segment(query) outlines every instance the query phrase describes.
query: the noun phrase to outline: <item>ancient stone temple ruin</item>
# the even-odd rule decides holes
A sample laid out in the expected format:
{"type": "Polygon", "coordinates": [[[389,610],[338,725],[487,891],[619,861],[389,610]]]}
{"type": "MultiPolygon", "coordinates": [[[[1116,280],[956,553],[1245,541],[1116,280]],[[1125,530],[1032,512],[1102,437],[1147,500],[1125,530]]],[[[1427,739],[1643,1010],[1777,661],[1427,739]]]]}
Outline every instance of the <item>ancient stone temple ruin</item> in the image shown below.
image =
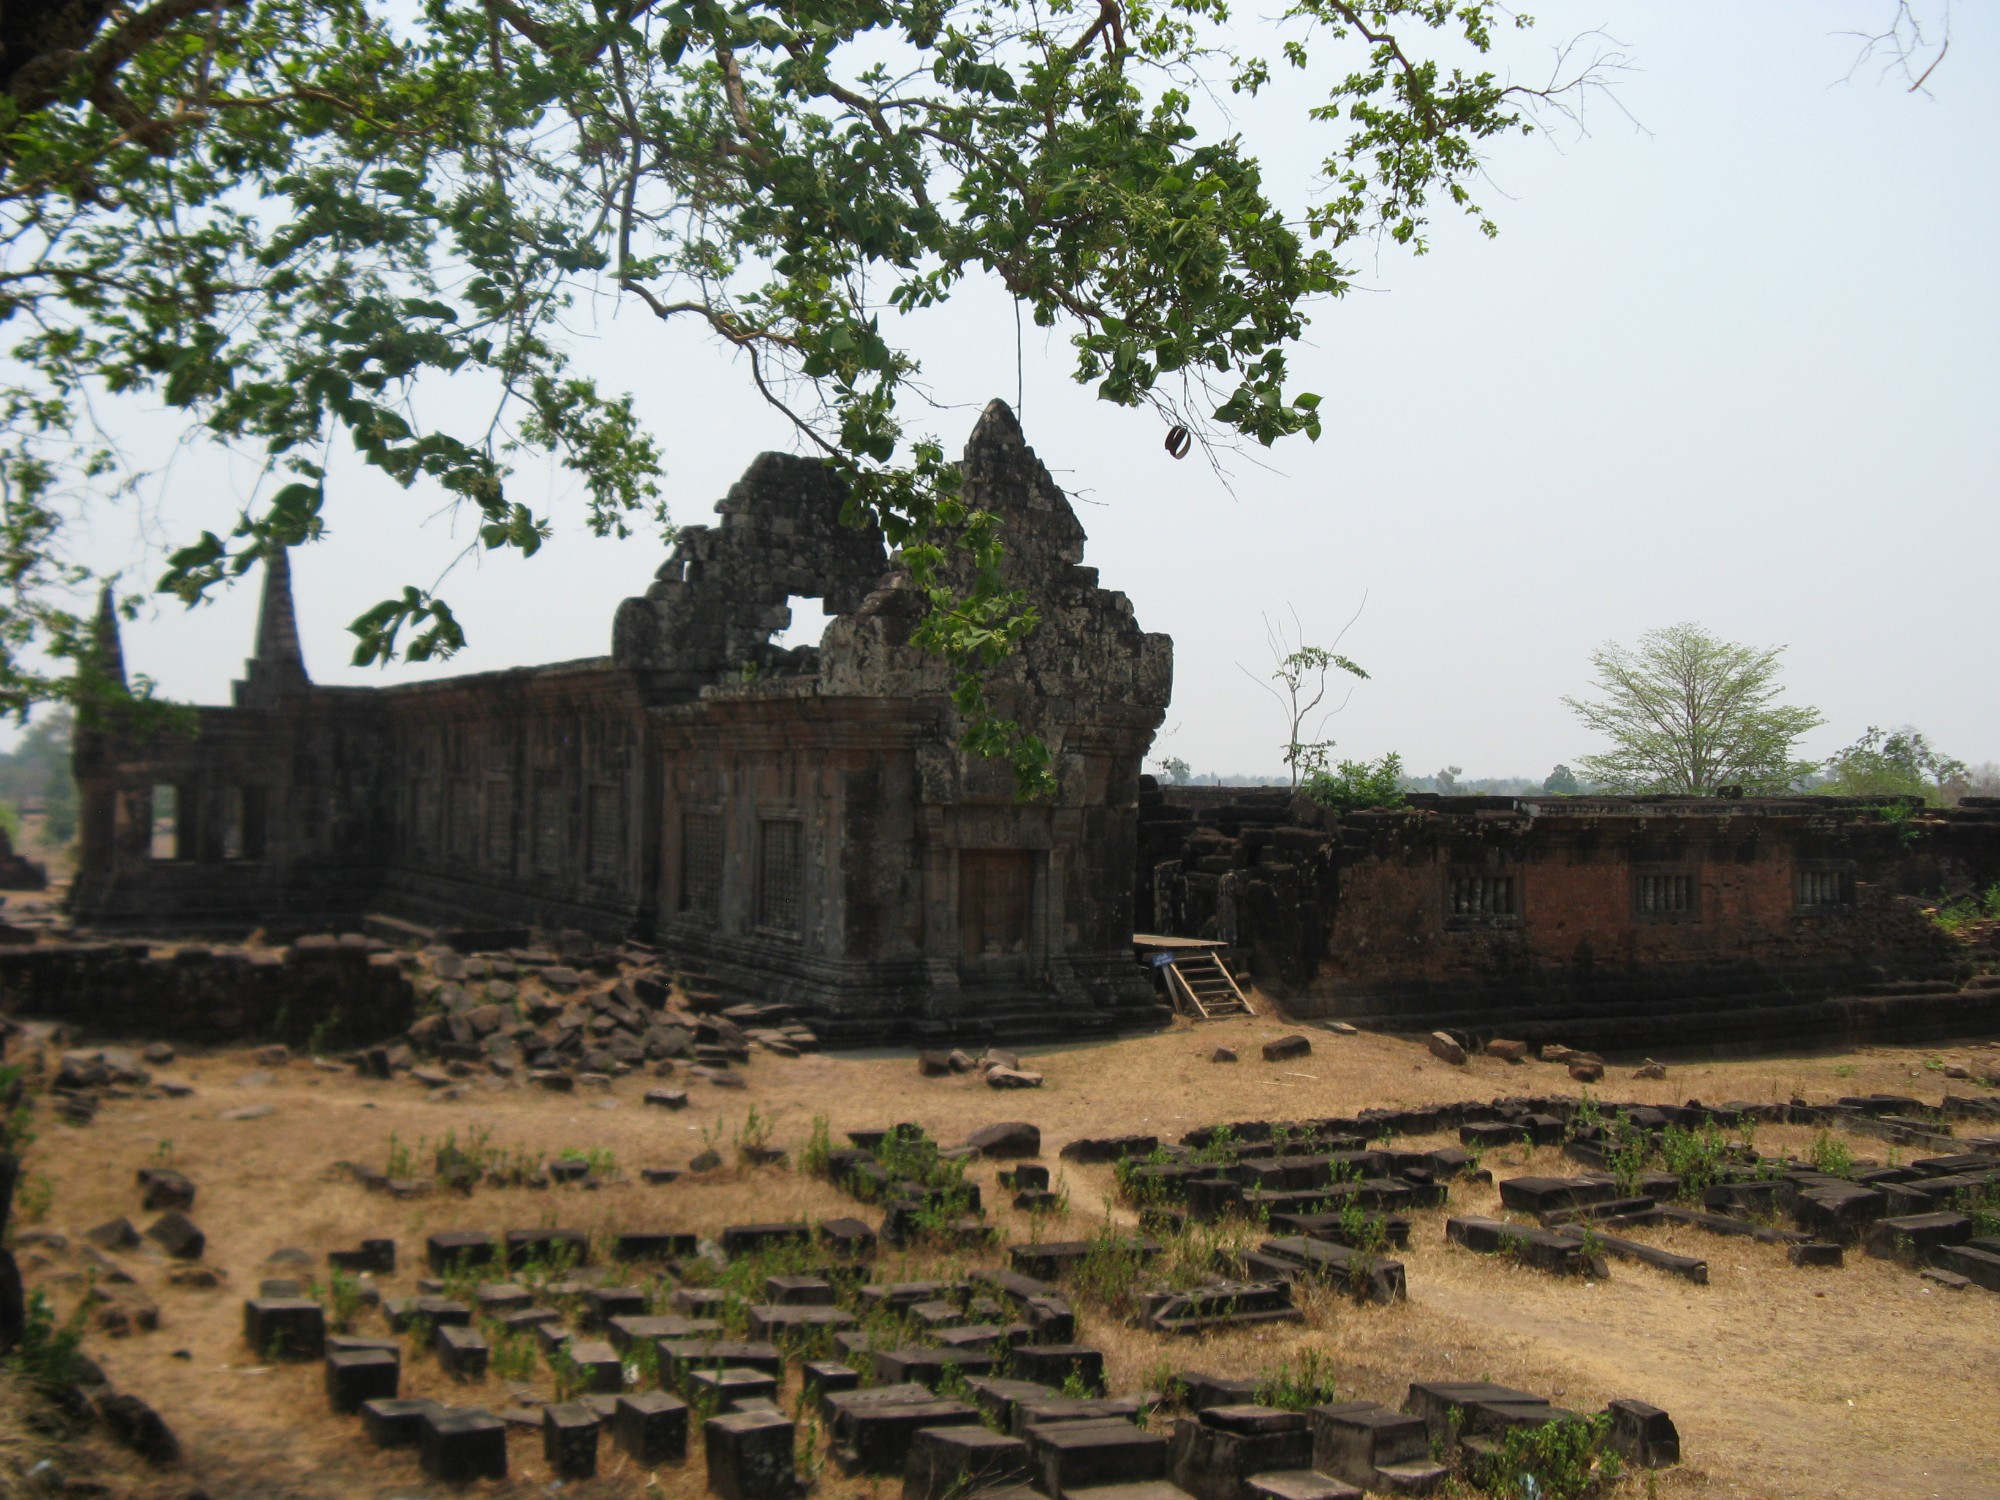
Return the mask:
{"type": "MultiPolygon", "coordinates": [[[[80,733],[74,759],[84,818],[72,913],[86,926],[225,932],[348,923],[372,912],[456,928],[582,930],[602,938],[638,937],[720,987],[796,1004],[828,1038],[881,1038],[973,1030],[1084,1034],[1156,1015],[1154,986],[1132,960],[1132,888],[1140,767],[1171,691],[1171,641],[1140,629],[1129,603],[1082,564],[1084,531],[1005,406],[991,404],[963,454],[964,496],[999,518],[1008,581],[1040,615],[1040,626],[989,683],[991,706],[1041,738],[1053,755],[1055,794],[1022,802],[1009,766],[960,752],[948,664],[909,642],[926,606],[875,530],[843,524],[841,484],[819,462],[764,453],[718,506],[716,525],[686,527],[646,595],[617,608],[611,656],[381,689],[316,686],[304,667],[283,553],[268,563],[256,648],[229,706],[194,709],[191,730],[80,733]],[[831,619],[818,646],[773,645],[795,598],[818,598],[831,619]]],[[[109,609],[101,625],[106,670],[123,672],[109,609]]]]}

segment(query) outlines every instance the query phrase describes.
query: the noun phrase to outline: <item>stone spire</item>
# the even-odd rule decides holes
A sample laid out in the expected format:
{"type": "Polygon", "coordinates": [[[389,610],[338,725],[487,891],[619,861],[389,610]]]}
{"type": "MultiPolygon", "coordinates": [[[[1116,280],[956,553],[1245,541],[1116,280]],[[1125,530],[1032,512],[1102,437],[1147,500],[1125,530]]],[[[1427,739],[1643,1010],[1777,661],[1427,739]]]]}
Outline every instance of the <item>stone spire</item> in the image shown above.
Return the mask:
{"type": "Polygon", "coordinates": [[[108,682],[124,687],[127,680],[113,586],[108,582],[101,588],[98,609],[92,628],[88,658],[92,667],[103,674],[108,682]]]}
{"type": "Polygon", "coordinates": [[[235,695],[239,704],[270,699],[298,692],[310,686],[300,643],[292,595],[288,548],[278,547],[267,553],[255,650],[235,695]]]}

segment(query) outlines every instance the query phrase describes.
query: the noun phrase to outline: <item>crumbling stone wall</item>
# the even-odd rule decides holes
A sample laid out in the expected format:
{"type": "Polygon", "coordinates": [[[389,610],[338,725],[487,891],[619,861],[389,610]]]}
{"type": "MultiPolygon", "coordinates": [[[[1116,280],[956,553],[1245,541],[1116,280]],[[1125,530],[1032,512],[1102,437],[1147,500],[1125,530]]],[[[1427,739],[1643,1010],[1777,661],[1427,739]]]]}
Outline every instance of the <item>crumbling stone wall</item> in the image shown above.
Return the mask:
{"type": "Polygon", "coordinates": [[[1419,1030],[1450,1024],[1532,1033],[1538,1020],[1556,1037],[1574,1039],[1587,1019],[1684,1042],[1808,1024],[1798,1009],[1838,995],[1955,992],[1977,961],[1923,915],[1924,899],[2000,881],[2000,808],[1978,803],[1891,821],[1863,802],[1816,798],[1754,800],[1413,798],[1408,809],[1336,816],[1282,790],[1153,787],[1145,795],[1135,887],[1157,930],[1224,940],[1292,1011],[1419,1030]],[[1454,881],[1507,880],[1509,911],[1471,916],[1453,910],[1454,881]],[[1638,882],[1663,875],[1680,880],[1691,910],[1664,914],[1639,909],[1638,882]],[[1809,874],[1826,881],[1839,898],[1817,907],[1804,899],[1809,874]]]}
{"type": "Polygon", "coordinates": [[[332,1047],[361,1045],[397,1035],[412,1023],[417,995],[399,957],[380,942],[359,936],[309,936],[282,950],[79,941],[0,948],[0,1013],[57,1017],[88,1035],[149,1038],[206,1045],[226,1045],[253,1038],[332,1047]]]}
{"type": "MultiPolygon", "coordinates": [[[[1107,1029],[1156,1016],[1151,989],[1130,951],[1138,771],[1171,689],[1171,643],[1139,629],[1129,602],[1082,564],[1084,531],[1002,403],[984,412],[964,454],[964,496],[998,518],[1009,579],[1038,610],[1041,627],[991,682],[992,707],[1042,737],[1053,755],[1056,795],[1024,805],[1007,767],[962,756],[947,664],[909,643],[923,604],[873,528],[848,526],[842,485],[822,463],[763,454],[719,506],[716,525],[687,527],[646,595],[617,609],[611,657],[381,690],[319,688],[304,670],[283,555],[268,568],[256,649],[229,707],[196,710],[185,734],[104,724],[78,736],[76,759],[85,828],[72,910],[87,925],[226,933],[386,914],[452,925],[528,926],[653,939],[712,986],[795,1003],[825,1036],[865,1039],[971,1030],[1018,1037],[1107,1029]],[[833,619],[820,646],[783,650],[770,642],[797,597],[818,597],[833,619]],[[171,786],[179,809],[171,836],[161,835],[154,789],[171,786]]],[[[116,619],[106,600],[98,626],[98,666],[122,674],[116,619]]]]}

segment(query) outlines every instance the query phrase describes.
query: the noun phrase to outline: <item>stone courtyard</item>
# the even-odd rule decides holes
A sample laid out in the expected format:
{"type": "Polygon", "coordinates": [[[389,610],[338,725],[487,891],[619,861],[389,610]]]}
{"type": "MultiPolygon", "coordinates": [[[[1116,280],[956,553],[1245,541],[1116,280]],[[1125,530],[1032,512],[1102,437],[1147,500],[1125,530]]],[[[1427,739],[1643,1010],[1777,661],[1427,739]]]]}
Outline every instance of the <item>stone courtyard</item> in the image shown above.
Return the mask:
{"type": "Polygon", "coordinates": [[[114,1046],[22,1022],[7,1054],[25,1070],[35,1132],[10,1232],[29,1289],[81,1324],[107,1419],[46,1459],[74,1493],[231,1497],[493,1493],[823,1495],[1200,1497],[1506,1493],[1530,1434],[1567,1421],[1598,1438],[1596,1494],[1772,1497],[1992,1495],[1990,1400],[2000,1343],[2000,1050],[1984,1044],[1642,1066],[1556,1048],[1472,1048],[1244,1016],[1121,1039],[1019,1049],[826,1053],[777,1007],[754,1015],[656,977],[633,949],[581,961],[382,946],[377,960],[424,987],[514,984],[521,1009],[579,1006],[603,1068],[494,1067],[473,1041],[325,1049],[154,1043],[139,1029],[114,1046]]]}

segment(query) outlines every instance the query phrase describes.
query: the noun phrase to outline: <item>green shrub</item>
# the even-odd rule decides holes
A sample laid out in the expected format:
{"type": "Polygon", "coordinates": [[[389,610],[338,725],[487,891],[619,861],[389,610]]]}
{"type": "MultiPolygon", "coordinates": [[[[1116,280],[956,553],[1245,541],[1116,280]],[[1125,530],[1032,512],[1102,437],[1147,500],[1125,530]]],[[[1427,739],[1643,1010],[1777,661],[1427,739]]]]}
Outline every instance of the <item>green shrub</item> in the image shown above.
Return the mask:
{"type": "Polygon", "coordinates": [[[1341,761],[1331,773],[1320,767],[1310,770],[1302,780],[1302,789],[1319,804],[1342,814],[1369,808],[1392,809],[1403,805],[1405,800],[1401,785],[1403,763],[1399,754],[1391,752],[1374,762],[1341,761]]]}
{"type": "Polygon", "coordinates": [[[1604,1446],[1611,1419],[1606,1413],[1511,1429],[1503,1436],[1497,1453],[1485,1464],[1484,1487],[1499,1500],[1590,1500],[1612,1487],[1623,1472],[1619,1458],[1604,1446]]]}
{"type": "Polygon", "coordinates": [[[89,1312],[88,1298],[80,1302],[68,1319],[58,1320],[53,1306],[43,1292],[35,1289],[27,1295],[22,1336],[14,1350],[0,1364],[42,1392],[54,1394],[74,1385],[82,1378],[84,1368],[81,1347],[89,1312]]]}
{"type": "Polygon", "coordinates": [[[1682,1197],[1697,1198],[1709,1187],[1719,1181],[1727,1157],[1727,1146],[1719,1129],[1711,1122],[1694,1129],[1669,1125],[1662,1134],[1660,1150],[1666,1169],[1680,1178],[1682,1197]]]}
{"type": "Polygon", "coordinates": [[[1847,1176],[1853,1171],[1854,1159],[1848,1146],[1831,1131],[1823,1129],[1817,1133],[1810,1149],[1809,1159],[1817,1170],[1836,1176],[1847,1176]]]}
{"type": "Polygon", "coordinates": [[[1254,1400],[1260,1405],[1295,1411],[1304,1411],[1339,1400],[1331,1361],[1317,1349],[1308,1347],[1301,1351],[1296,1366],[1289,1359],[1259,1379],[1254,1400]]]}

